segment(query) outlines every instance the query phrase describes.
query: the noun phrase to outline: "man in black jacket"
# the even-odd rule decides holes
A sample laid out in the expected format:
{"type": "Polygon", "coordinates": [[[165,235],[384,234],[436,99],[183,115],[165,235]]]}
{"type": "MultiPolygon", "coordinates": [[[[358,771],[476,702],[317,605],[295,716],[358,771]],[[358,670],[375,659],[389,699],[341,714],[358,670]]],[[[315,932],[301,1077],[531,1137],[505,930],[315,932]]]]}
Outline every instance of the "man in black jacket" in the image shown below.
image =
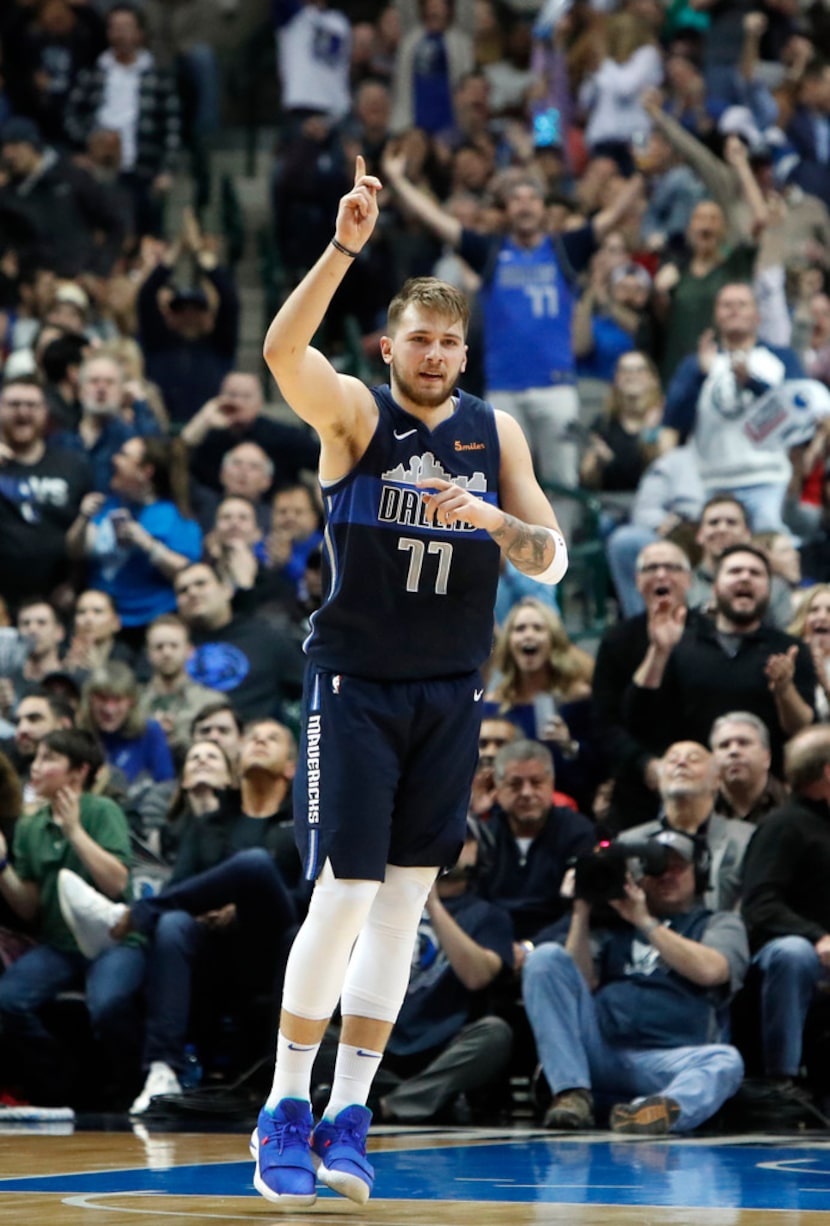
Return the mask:
{"type": "Polygon", "coordinates": [[[11,245],[22,259],[53,269],[60,277],[72,278],[83,272],[93,272],[107,276],[120,252],[125,228],[111,198],[89,173],[45,145],[36,124],[29,119],[18,117],[7,121],[0,131],[0,155],[9,177],[0,190],[0,246],[11,245]]]}
{"type": "Polygon", "coordinates": [[[658,765],[663,747],[657,751],[633,733],[623,716],[623,699],[635,671],[641,663],[649,645],[649,625],[653,617],[685,608],[692,577],[690,561],[680,546],[666,540],[658,540],[641,548],[636,565],[636,584],[647,610],[610,626],[604,633],[598,649],[592,689],[594,715],[597,731],[607,754],[614,780],[611,805],[606,826],[615,832],[655,817],[659,808],[658,765]]]}
{"type": "Polygon", "coordinates": [[[570,808],[553,805],[554,771],[549,748],[537,741],[518,740],[504,746],[496,755],[494,767],[497,806],[487,822],[482,824],[479,893],[511,915],[515,932],[514,963],[518,971],[538,932],[556,922],[567,908],[560,894],[561,882],[571,857],[591,851],[596,838],[595,826],[588,818],[570,808]]]}
{"type": "Polygon", "coordinates": [[[765,554],[751,546],[740,544],[727,547],[718,559],[713,588],[715,614],[687,626],[684,608],[662,611],[649,620],[649,646],[624,696],[623,714],[632,734],[658,754],[675,740],[696,740],[706,744],[714,720],[735,708],[756,714],[769,729],[773,773],[779,772],[784,741],[812,721],[816,679],[809,650],[804,642],[763,623],[770,596],[770,566],[765,554]]]}
{"type": "Polygon", "coordinates": [[[800,1072],[804,1023],[818,983],[830,977],[830,728],[825,725],[804,729],[788,743],[785,756],[786,776],[794,795],[765,817],[749,846],[744,864],[744,916],[756,965],[761,971],[761,1025],[765,1073],[789,1088],[800,1072]]]}

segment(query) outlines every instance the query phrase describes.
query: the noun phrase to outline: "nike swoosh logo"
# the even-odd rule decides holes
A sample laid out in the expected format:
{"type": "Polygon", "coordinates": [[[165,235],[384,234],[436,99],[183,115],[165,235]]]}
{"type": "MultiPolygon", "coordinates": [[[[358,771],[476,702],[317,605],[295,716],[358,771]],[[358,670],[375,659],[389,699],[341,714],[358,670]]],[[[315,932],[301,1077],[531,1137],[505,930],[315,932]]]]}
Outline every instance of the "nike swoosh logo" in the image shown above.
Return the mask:
{"type": "Polygon", "coordinates": [[[379,1054],[374,1052],[365,1051],[361,1049],[357,1049],[356,1053],[358,1057],[364,1057],[377,1059],[381,1058],[379,1054]]]}
{"type": "Polygon", "coordinates": [[[291,1050],[305,1052],[313,1050],[314,1045],[306,1046],[299,1045],[289,1042],[287,1046],[291,1050]]]}
{"type": "Polygon", "coordinates": [[[394,436],[396,440],[401,441],[416,433],[416,429],[411,429],[405,432],[401,433],[394,431],[394,436]]]}
{"type": "Polygon", "coordinates": [[[485,693],[484,689],[479,690],[474,690],[474,701],[479,702],[485,693]]]}

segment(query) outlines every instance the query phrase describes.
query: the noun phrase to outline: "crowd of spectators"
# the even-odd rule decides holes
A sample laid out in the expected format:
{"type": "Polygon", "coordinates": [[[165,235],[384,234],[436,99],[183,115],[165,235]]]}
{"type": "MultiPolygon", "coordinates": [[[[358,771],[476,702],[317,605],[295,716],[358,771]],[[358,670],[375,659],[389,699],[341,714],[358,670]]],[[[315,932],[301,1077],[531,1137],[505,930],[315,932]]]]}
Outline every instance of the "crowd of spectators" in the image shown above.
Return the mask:
{"type": "MultiPolygon", "coordinates": [[[[281,284],[294,285],[330,239],[336,204],[351,182],[356,152],[383,181],[380,223],[336,296],[319,342],[334,362],[383,378],[378,345],[390,296],[406,277],[433,273],[461,287],[473,305],[465,387],[522,421],[541,478],[574,545],[585,542],[587,499],[608,565],[607,624],[597,643],[568,637],[574,589],[543,591],[504,565],[467,847],[427,902],[408,996],[374,1106],[383,1119],[416,1121],[507,1105],[492,1085],[536,1063],[547,1126],[580,1129],[606,1117],[615,1131],[656,1133],[701,1125],[753,1074],[790,1109],[811,1112],[830,1087],[830,1066],[811,1039],[830,969],[830,730],[830,23],[821,0],[618,0],[400,0],[340,8],[323,0],[272,0],[280,99],[269,191],[281,284]],[[630,845],[625,893],[596,899],[572,871],[603,840],[630,845]],[[744,1006],[731,1045],[728,1009],[736,997],[744,1006]]],[[[308,899],[289,826],[304,639],[325,584],[325,526],[313,434],[270,409],[275,390],[237,361],[244,298],[221,237],[204,229],[199,207],[172,208],[171,189],[191,174],[217,122],[222,73],[209,47],[194,41],[186,1],[10,0],[0,16],[0,1077],[0,1092],[48,1105],[90,1096],[56,997],[81,986],[101,1068],[100,1101],[140,1114],[183,1090],[188,1042],[211,1057],[210,1014],[245,1027],[245,1055],[266,1054],[285,950],[308,899]]]]}

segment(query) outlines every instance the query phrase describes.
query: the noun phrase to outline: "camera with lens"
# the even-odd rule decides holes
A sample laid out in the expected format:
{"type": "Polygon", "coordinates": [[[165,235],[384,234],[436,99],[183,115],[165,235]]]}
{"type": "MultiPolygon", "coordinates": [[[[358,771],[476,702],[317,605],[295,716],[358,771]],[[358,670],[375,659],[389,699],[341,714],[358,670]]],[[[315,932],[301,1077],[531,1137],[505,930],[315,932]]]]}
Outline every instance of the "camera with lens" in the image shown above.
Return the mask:
{"type": "Polygon", "coordinates": [[[656,839],[651,839],[640,842],[622,842],[618,841],[600,844],[592,853],[578,857],[575,861],[575,897],[593,905],[598,905],[612,900],[625,898],[625,885],[627,873],[631,872],[635,879],[643,875],[658,876],[663,873],[668,865],[670,848],[656,839]]]}

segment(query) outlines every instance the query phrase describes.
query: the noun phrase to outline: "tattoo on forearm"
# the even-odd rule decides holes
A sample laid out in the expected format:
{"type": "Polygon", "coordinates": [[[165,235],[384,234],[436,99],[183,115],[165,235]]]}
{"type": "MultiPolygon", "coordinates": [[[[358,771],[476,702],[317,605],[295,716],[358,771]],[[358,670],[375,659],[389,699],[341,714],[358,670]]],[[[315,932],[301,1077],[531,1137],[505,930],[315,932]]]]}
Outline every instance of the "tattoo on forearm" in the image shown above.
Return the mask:
{"type": "Polygon", "coordinates": [[[504,513],[502,525],[491,531],[490,536],[498,543],[507,559],[520,570],[529,575],[540,574],[550,565],[555,547],[550,531],[544,527],[529,525],[510,515],[504,513]]]}

